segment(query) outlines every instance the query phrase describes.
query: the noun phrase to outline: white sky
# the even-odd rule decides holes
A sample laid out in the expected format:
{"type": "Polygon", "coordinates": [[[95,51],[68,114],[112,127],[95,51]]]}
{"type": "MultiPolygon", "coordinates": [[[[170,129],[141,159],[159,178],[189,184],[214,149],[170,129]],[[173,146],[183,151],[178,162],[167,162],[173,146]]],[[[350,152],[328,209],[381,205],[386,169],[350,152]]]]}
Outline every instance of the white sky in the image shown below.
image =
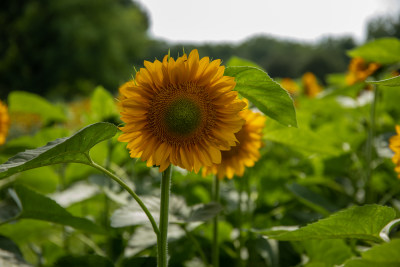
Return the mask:
{"type": "Polygon", "coordinates": [[[338,36],[348,34],[352,35],[358,41],[364,41],[366,30],[366,23],[370,18],[380,15],[393,15],[400,12],[400,0],[137,0],[150,16],[150,32],[151,36],[174,42],[183,41],[198,42],[220,42],[224,41],[235,42],[242,41],[251,36],[258,34],[267,34],[288,39],[307,41],[315,41],[324,36],[331,35],[338,36]]]}

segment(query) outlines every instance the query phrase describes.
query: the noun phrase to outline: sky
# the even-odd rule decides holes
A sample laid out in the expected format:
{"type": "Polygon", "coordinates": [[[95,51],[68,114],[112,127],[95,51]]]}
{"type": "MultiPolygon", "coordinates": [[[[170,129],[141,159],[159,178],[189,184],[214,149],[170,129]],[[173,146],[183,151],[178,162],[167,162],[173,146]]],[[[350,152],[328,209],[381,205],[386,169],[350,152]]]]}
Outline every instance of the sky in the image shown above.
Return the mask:
{"type": "Polygon", "coordinates": [[[400,12],[400,0],[137,0],[149,15],[150,19],[150,36],[172,42],[193,42],[197,43],[212,42],[240,42],[249,37],[260,34],[265,34],[280,38],[299,41],[315,42],[326,36],[338,36],[351,35],[359,42],[365,41],[366,32],[366,24],[369,19],[378,16],[392,16],[400,12]]]}

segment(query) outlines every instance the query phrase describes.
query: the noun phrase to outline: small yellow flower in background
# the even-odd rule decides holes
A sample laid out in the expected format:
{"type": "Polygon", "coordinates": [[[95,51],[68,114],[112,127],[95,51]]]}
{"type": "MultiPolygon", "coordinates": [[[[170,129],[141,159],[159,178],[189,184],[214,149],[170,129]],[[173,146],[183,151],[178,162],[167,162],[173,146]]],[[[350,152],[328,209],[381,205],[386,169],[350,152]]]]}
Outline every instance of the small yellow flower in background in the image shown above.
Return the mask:
{"type": "Polygon", "coordinates": [[[302,81],[305,93],[308,97],[312,98],[319,94],[322,90],[322,88],[318,83],[316,76],[312,73],[310,72],[306,72],[302,77],[302,81]]]}
{"type": "Polygon", "coordinates": [[[291,95],[294,95],[298,93],[300,89],[296,82],[295,82],[290,78],[283,78],[281,81],[281,87],[288,91],[291,95]]]}
{"type": "Polygon", "coordinates": [[[364,81],[378,69],[381,67],[378,63],[371,62],[373,63],[366,63],[363,58],[357,57],[351,60],[348,68],[348,72],[346,76],[346,84],[351,85],[355,84],[355,83],[364,81]]]}
{"type": "Polygon", "coordinates": [[[398,178],[400,179],[400,125],[396,125],[396,129],[397,135],[393,136],[389,139],[389,148],[395,153],[393,157],[392,158],[393,163],[396,165],[395,170],[398,174],[398,178]]]}
{"type": "Polygon", "coordinates": [[[136,74],[135,80],[124,84],[120,89],[120,98],[121,118],[125,125],[121,129],[123,134],[119,137],[119,141],[126,142],[132,158],[140,158],[147,162],[147,166],[160,165],[159,172],[164,171],[171,163],[188,170],[198,172],[202,166],[210,166],[215,163],[221,163],[221,150],[228,150],[238,142],[235,135],[241,128],[244,122],[239,113],[246,106],[245,102],[238,99],[236,91],[232,91],[236,84],[233,77],[224,76],[224,66],[220,66],[221,60],[210,61],[209,57],[199,58],[198,50],[193,50],[189,56],[185,54],[175,60],[166,55],[162,62],[155,59],[154,63],[146,61],[144,63],[145,68],[141,68],[136,74]]]}
{"type": "Polygon", "coordinates": [[[7,106],[0,101],[0,145],[4,144],[5,143],[9,128],[10,122],[7,106]]]}
{"type": "Polygon", "coordinates": [[[221,164],[215,164],[211,166],[204,167],[201,175],[206,176],[209,174],[216,174],[220,180],[226,176],[226,177],[230,179],[235,175],[239,176],[243,176],[245,170],[245,166],[250,167],[254,166],[255,162],[260,158],[259,150],[262,145],[262,132],[265,122],[265,117],[259,113],[256,113],[248,109],[247,109],[240,112],[241,117],[246,121],[241,130],[235,134],[238,141],[237,145],[232,147],[230,151],[222,151],[222,159],[221,164]]]}

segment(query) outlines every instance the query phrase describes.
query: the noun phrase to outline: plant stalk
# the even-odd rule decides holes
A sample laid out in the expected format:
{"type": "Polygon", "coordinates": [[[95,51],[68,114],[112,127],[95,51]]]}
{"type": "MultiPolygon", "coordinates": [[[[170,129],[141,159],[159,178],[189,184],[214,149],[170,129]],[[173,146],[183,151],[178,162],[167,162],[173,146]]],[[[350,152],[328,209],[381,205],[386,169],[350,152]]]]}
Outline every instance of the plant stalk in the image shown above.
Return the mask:
{"type": "MultiPolygon", "coordinates": [[[[218,267],[219,265],[219,253],[218,232],[218,214],[214,217],[213,222],[213,230],[212,251],[212,263],[214,267],[218,267]]],[[[213,194],[213,201],[217,203],[221,202],[220,201],[220,190],[219,185],[220,181],[216,175],[214,175],[212,192],[213,194]]]]}
{"type": "Polygon", "coordinates": [[[157,241],[158,251],[158,267],[164,267],[168,266],[168,234],[169,204],[170,188],[171,182],[172,164],[162,173],[161,186],[160,212],[160,218],[159,227],[160,233],[158,237],[158,243],[157,241]]]}

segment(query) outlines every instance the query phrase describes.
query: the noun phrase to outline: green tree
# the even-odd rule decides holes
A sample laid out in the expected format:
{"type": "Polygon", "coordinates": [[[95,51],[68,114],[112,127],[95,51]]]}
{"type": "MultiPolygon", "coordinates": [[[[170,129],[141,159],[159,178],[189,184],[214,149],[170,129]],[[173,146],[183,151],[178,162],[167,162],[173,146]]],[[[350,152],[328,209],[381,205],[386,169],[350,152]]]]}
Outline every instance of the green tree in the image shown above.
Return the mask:
{"type": "Polygon", "coordinates": [[[0,97],[4,98],[11,90],[25,90],[53,97],[68,96],[79,94],[86,94],[99,84],[114,90],[121,83],[129,78],[132,71],[132,66],[137,62],[147,43],[147,37],[148,19],[145,13],[132,1],[121,0],[117,1],[113,0],[15,0],[0,2],[0,97]]]}

